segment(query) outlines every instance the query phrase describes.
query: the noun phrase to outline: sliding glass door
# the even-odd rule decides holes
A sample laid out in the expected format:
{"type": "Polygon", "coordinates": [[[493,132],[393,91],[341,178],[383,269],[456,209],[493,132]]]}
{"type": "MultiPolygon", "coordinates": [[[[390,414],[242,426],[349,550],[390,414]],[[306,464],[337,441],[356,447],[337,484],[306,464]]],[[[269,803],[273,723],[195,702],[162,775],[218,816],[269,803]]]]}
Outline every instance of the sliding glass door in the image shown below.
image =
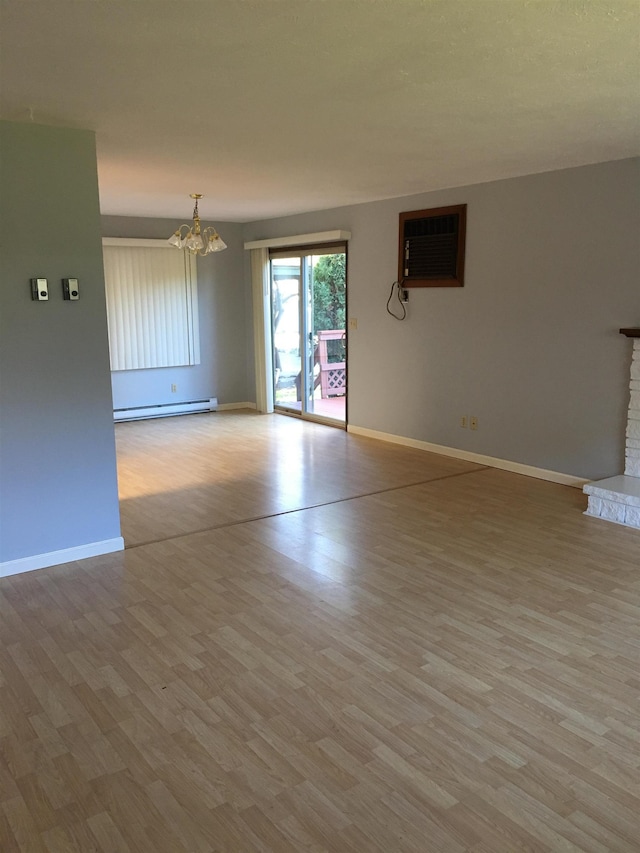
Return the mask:
{"type": "Polygon", "coordinates": [[[271,251],[271,310],[274,351],[273,366],[274,403],[276,410],[309,418],[339,424],[346,424],[347,362],[346,329],[346,247],[341,244],[310,249],[271,251]]]}

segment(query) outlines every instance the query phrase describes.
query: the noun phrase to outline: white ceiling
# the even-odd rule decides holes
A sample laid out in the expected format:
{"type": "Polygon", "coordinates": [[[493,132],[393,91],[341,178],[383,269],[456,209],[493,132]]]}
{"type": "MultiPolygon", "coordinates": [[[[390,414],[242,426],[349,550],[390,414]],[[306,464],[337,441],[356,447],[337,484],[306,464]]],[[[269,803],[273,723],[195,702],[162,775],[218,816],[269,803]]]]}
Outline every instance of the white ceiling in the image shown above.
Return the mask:
{"type": "Polygon", "coordinates": [[[190,192],[203,192],[202,219],[246,221],[632,156],[640,153],[640,0],[246,0],[0,0],[0,114],[7,119],[34,121],[96,130],[102,213],[186,218],[191,211],[190,192]]]}

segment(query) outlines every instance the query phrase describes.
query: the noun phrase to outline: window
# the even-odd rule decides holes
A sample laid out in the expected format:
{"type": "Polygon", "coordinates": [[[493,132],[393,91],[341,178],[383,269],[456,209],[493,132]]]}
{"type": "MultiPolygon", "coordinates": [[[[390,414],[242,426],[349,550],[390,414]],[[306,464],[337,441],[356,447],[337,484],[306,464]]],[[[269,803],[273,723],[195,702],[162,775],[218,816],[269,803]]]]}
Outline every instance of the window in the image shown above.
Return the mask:
{"type": "Polygon", "coordinates": [[[196,258],[185,252],[177,251],[162,240],[132,240],[116,238],[103,238],[103,249],[111,371],[191,365],[200,363],[198,324],[196,258]]]}

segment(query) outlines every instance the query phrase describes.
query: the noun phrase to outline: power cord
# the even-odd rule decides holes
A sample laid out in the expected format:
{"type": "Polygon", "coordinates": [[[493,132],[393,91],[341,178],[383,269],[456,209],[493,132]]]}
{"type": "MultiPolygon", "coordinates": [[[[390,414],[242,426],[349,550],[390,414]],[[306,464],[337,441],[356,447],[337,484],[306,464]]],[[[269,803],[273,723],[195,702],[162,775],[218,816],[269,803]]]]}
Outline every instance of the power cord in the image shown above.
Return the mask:
{"type": "Polygon", "coordinates": [[[402,286],[403,282],[396,280],[391,286],[391,290],[387,302],[386,309],[389,314],[397,320],[402,321],[406,318],[407,312],[405,304],[406,300],[403,300],[402,295],[403,290],[402,286]],[[390,307],[394,294],[394,289],[396,289],[396,296],[402,310],[402,315],[395,314],[390,307]]]}

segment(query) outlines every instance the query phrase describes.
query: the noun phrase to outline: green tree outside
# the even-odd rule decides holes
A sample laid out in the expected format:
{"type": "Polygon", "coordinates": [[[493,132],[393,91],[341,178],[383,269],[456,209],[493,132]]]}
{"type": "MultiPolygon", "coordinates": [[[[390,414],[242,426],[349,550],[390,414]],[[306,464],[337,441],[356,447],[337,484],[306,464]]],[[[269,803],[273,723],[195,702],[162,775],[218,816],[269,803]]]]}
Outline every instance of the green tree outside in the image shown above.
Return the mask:
{"type": "Polygon", "coordinates": [[[313,268],[313,315],[314,331],[337,329],[345,329],[346,307],[346,254],[322,255],[313,268]]]}
{"type": "MultiPolygon", "coordinates": [[[[345,329],[346,311],[346,257],[344,253],[321,256],[313,268],[312,278],[313,292],[313,315],[314,331],[345,329]]],[[[327,353],[330,363],[341,362],[345,360],[345,345],[344,340],[327,341],[327,353]]]]}

